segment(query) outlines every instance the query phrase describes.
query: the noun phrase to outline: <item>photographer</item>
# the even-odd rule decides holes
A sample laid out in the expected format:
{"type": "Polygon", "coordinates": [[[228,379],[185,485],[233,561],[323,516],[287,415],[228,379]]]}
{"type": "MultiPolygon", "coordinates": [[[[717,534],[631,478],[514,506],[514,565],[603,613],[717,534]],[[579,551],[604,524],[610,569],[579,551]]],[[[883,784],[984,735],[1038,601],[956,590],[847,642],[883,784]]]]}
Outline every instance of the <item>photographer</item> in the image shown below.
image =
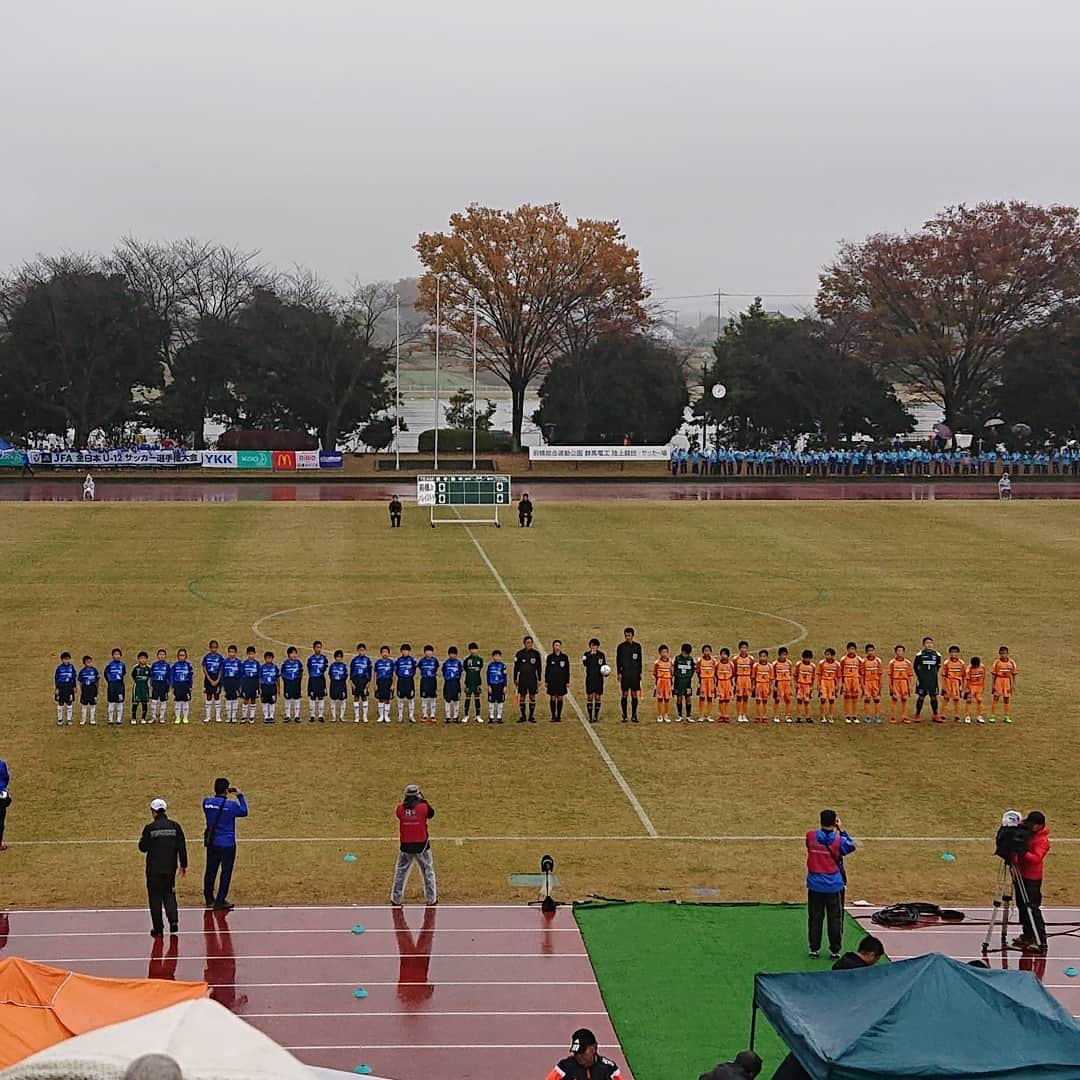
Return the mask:
{"type": "Polygon", "coordinates": [[[1013,855],[1011,864],[1023,887],[1016,890],[1016,908],[1023,930],[1023,935],[1013,941],[1013,945],[1031,953],[1045,954],[1047,950],[1047,938],[1045,924],[1041,910],[1044,861],[1050,849],[1050,838],[1044,813],[1032,810],[1020,824],[1026,835],[1023,850],[1013,855]]]}
{"type": "Polygon", "coordinates": [[[408,784],[404,790],[403,799],[395,811],[399,824],[399,852],[396,864],[391,894],[391,905],[399,908],[402,904],[405,887],[414,862],[419,863],[423,879],[426,904],[430,906],[437,904],[437,885],[429,839],[428,822],[436,813],[416,784],[408,784]]]}
{"type": "Polygon", "coordinates": [[[843,897],[847,881],[842,858],[856,850],[856,846],[842,826],[837,814],[833,809],[823,809],[820,814],[820,828],[806,832],[809,958],[816,959],[820,956],[823,922],[827,919],[830,956],[833,961],[840,959],[843,924],[843,897]]]}

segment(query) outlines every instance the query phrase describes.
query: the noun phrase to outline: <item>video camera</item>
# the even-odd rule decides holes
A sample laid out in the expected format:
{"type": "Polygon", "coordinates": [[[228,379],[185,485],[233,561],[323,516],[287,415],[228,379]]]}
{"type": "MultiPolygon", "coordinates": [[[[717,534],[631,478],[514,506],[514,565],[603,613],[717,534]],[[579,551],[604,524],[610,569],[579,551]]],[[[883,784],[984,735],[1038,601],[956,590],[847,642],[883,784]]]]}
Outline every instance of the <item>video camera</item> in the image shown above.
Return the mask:
{"type": "Polygon", "coordinates": [[[1007,863],[1012,864],[1026,852],[1031,835],[1030,827],[1018,811],[1010,810],[1002,814],[1001,824],[995,837],[995,855],[1007,863]]]}

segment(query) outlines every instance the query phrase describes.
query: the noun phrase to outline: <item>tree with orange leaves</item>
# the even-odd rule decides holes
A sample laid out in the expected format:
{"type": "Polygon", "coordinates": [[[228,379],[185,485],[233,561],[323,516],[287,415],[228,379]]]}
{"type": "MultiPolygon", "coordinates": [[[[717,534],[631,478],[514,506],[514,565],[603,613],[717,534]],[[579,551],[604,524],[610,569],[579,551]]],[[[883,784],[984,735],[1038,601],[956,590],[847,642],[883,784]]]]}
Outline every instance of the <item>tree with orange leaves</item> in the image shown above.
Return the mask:
{"type": "Polygon", "coordinates": [[[822,273],[817,301],[819,314],[831,321],[840,345],[858,354],[884,376],[904,386],[922,400],[942,406],[948,427],[979,424],[1001,377],[1006,351],[1021,334],[1080,300],[1080,211],[1068,206],[1041,207],[1014,200],[945,208],[915,233],[874,235],[861,243],[844,243],[836,260],[822,273]]]}
{"type": "Polygon", "coordinates": [[[477,350],[479,362],[509,386],[512,401],[514,447],[519,450],[526,390],[556,356],[583,354],[600,334],[643,327],[649,322],[644,305],[647,295],[636,250],[628,246],[618,222],[581,219],[571,223],[557,203],[504,211],[473,205],[451,216],[447,232],[421,233],[415,248],[426,271],[420,282],[417,308],[431,315],[435,312],[437,280],[442,323],[451,352],[468,353],[472,346],[474,296],[478,317],[477,350]]]}

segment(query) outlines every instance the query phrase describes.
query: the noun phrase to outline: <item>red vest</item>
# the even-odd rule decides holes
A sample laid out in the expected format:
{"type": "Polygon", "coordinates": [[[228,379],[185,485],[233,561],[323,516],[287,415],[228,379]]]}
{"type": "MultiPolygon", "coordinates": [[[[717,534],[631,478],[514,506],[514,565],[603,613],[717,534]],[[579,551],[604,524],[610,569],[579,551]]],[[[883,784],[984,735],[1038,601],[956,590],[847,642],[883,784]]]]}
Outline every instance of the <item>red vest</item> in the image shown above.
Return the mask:
{"type": "Polygon", "coordinates": [[[807,872],[813,874],[834,875],[838,870],[837,862],[830,850],[839,858],[841,841],[839,832],[834,832],[828,848],[817,841],[817,829],[808,830],[806,835],[807,857],[807,872]]]}
{"type": "Polygon", "coordinates": [[[419,801],[406,808],[404,804],[400,804],[397,809],[397,815],[399,819],[399,831],[401,844],[414,843],[422,844],[428,842],[428,816],[429,808],[427,802],[419,801]]]}

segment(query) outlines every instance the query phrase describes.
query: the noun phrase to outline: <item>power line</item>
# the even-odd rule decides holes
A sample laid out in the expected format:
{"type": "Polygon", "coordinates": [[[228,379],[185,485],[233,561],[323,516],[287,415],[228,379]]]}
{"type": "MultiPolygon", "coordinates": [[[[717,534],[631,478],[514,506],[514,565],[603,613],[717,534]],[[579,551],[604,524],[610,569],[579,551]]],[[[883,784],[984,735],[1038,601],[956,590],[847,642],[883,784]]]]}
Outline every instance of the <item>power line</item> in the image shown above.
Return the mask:
{"type": "Polygon", "coordinates": [[[649,299],[664,300],[715,299],[719,296],[738,299],[759,297],[764,298],[812,298],[817,294],[811,293],[787,293],[756,291],[752,292],[741,292],[714,291],[708,293],[696,294],[653,296],[649,299]]]}

